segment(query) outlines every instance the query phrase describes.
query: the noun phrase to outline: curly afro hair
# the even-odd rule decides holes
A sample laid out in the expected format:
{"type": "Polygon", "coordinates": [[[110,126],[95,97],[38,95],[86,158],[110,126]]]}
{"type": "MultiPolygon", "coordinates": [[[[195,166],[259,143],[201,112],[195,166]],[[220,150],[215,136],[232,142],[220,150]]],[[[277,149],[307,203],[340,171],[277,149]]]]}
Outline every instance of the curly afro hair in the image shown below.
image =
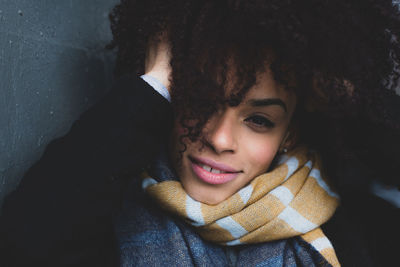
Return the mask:
{"type": "MultiPolygon", "coordinates": [[[[211,115],[221,108],[238,105],[246,93],[256,82],[256,75],[269,67],[275,79],[286,88],[295,92],[299,100],[295,121],[299,126],[300,141],[320,151],[325,160],[328,171],[337,176],[340,168],[337,158],[372,160],[370,155],[378,152],[371,147],[365,147],[359,137],[369,124],[398,133],[399,128],[386,109],[385,98],[393,94],[399,78],[400,48],[399,44],[400,28],[399,11],[391,0],[307,0],[303,1],[283,0],[145,0],[121,0],[110,15],[112,31],[114,38],[110,46],[117,49],[116,74],[143,74],[146,49],[150,41],[165,33],[171,46],[172,87],[172,107],[187,131],[187,135],[192,141],[200,138],[203,126],[211,115]],[[225,92],[228,83],[233,89],[228,97],[225,92]],[[196,124],[186,125],[188,120],[196,120],[196,124]],[[230,79],[233,70],[235,81],[230,79]]],[[[337,186],[347,186],[348,181],[338,181],[337,186]]]]}

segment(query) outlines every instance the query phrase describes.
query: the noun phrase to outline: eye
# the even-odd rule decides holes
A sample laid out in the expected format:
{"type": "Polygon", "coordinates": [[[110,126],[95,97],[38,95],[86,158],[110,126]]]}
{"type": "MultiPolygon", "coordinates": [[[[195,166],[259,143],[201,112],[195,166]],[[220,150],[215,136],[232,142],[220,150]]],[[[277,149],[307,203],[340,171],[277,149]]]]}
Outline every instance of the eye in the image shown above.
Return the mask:
{"type": "Polygon", "coordinates": [[[246,123],[250,124],[251,127],[260,128],[272,128],[276,125],[274,123],[265,117],[260,115],[254,115],[249,117],[244,120],[246,123]]]}

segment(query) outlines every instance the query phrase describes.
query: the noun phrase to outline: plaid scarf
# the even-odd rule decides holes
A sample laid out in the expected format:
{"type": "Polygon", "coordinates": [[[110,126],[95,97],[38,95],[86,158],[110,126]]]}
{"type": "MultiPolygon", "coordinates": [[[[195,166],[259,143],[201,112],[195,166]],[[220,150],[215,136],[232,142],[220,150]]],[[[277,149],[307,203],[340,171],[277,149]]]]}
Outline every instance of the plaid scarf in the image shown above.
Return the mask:
{"type": "Polygon", "coordinates": [[[148,195],[165,210],[183,219],[195,227],[195,231],[205,240],[222,245],[232,246],[243,244],[252,244],[284,239],[299,236],[313,247],[333,266],[340,266],[332,245],[319,226],[326,222],[333,214],[339,203],[339,196],[329,188],[326,180],[321,176],[319,159],[315,154],[310,152],[304,147],[299,147],[280,157],[274,169],[253,179],[247,186],[217,205],[208,205],[192,199],[185,191],[179,181],[173,180],[162,181],[149,177],[144,177],[142,185],[148,195]]]}

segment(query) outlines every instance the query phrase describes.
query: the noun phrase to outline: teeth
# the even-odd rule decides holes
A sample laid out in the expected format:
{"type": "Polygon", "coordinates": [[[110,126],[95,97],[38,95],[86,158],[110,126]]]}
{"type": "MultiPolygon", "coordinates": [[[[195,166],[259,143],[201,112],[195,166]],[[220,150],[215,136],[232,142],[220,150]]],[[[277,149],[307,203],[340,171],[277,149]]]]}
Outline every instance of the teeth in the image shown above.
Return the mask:
{"type": "Polygon", "coordinates": [[[216,169],[214,169],[209,166],[202,164],[199,165],[205,170],[209,172],[217,174],[226,173],[226,172],[216,169]]]}
{"type": "Polygon", "coordinates": [[[211,172],[214,173],[218,174],[222,173],[222,171],[215,169],[211,169],[211,172]]]}
{"type": "Polygon", "coordinates": [[[211,172],[212,168],[206,165],[201,165],[203,169],[209,172],[211,172]]]}

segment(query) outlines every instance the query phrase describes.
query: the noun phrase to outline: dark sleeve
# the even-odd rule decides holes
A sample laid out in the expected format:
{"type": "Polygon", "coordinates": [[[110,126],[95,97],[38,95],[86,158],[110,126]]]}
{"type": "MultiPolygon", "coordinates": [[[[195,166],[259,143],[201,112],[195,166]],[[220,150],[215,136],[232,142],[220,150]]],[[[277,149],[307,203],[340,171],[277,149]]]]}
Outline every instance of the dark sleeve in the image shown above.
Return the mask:
{"type": "Polygon", "coordinates": [[[331,219],[321,227],[323,231],[332,244],[334,248],[337,258],[342,266],[358,266],[369,267],[376,266],[370,251],[368,248],[368,240],[364,230],[365,230],[357,219],[352,216],[348,216],[347,212],[340,206],[331,219]]]}
{"type": "Polygon", "coordinates": [[[121,199],[121,192],[125,184],[120,173],[135,173],[147,164],[167,135],[171,126],[172,111],[169,103],[142,79],[124,77],[119,80],[112,90],[75,122],[67,135],[51,142],[46,149],[41,159],[28,170],[18,188],[5,199],[0,220],[0,266],[114,266],[116,257],[112,223],[112,217],[121,199]]]}
{"type": "Polygon", "coordinates": [[[400,232],[399,228],[400,220],[400,210],[381,199],[370,194],[358,194],[350,198],[344,198],[342,205],[328,222],[321,227],[328,238],[332,243],[340,263],[344,266],[393,266],[393,263],[398,261],[398,244],[400,237],[400,232]]]}

